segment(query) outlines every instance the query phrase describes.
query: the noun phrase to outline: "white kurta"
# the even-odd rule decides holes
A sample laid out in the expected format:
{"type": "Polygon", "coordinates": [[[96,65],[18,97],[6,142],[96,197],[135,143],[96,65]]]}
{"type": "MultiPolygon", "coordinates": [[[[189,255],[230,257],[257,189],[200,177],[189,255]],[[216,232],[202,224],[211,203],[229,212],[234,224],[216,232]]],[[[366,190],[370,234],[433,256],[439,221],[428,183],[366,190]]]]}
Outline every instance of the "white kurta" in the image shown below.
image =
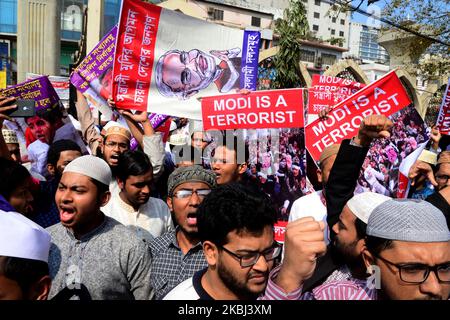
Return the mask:
{"type": "Polygon", "coordinates": [[[139,238],[144,239],[147,243],[157,237],[174,228],[170,212],[166,203],[159,199],[150,197],[149,201],[140,207],[137,212],[120,198],[119,193],[112,193],[112,197],[105,207],[101,209],[106,215],[116,220],[126,226],[134,230],[139,238]]]}

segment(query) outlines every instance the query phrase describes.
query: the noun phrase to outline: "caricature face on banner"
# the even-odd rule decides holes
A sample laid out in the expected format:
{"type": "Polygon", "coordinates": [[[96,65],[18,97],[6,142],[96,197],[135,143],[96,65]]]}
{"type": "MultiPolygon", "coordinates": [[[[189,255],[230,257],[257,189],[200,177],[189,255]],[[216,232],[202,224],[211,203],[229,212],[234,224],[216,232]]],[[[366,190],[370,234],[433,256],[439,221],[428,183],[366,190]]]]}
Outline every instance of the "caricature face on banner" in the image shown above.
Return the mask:
{"type": "Polygon", "coordinates": [[[198,98],[208,96],[233,92],[244,84],[246,88],[252,83],[249,79],[253,77],[256,84],[259,43],[259,36],[253,35],[245,37],[247,41],[244,47],[244,31],[206,22],[180,13],[136,0],[124,0],[120,18],[113,77],[113,93],[118,108],[141,110],[197,120],[201,120],[201,105],[198,98]],[[246,74],[246,81],[241,82],[242,74],[246,74]],[[246,56],[243,60],[243,51],[246,56]]]}

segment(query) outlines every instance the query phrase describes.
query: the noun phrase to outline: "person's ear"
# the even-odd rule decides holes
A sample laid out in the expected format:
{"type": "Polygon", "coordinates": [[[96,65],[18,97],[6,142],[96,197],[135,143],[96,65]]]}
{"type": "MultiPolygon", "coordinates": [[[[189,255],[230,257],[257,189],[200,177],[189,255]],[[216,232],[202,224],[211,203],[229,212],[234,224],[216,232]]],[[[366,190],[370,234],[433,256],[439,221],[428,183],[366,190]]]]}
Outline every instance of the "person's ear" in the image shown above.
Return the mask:
{"type": "Polygon", "coordinates": [[[120,190],[124,190],[123,189],[125,185],[125,181],[124,181],[117,177],[116,180],[118,184],[120,190]]]}
{"type": "Polygon", "coordinates": [[[33,284],[31,286],[28,292],[28,299],[31,300],[47,300],[50,291],[51,285],[51,278],[47,275],[46,275],[33,284]]]}
{"type": "Polygon", "coordinates": [[[370,266],[375,264],[375,260],[373,255],[365,248],[362,252],[362,257],[364,264],[366,268],[369,268],[370,266]]]}
{"type": "Polygon", "coordinates": [[[243,163],[239,165],[238,172],[240,175],[244,173],[246,172],[244,171],[246,171],[248,167],[247,163],[243,163]]]}
{"type": "Polygon", "coordinates": [[[356,244],[356,249],[359,255],[361,256],[363,254],[364,250],[367,250],[366,245],[364,237],[363,239],[359,239],[356,244]]]}
{"type": "Polygon", "coordinates": [[[173,202],[172,197],[169,197],[168,195],[166,202],[168,206],[170,211],[173,212],[173,202]]]}
{"type": "Polygon", "coordinates": [[[56,168],[53,164],[47,163],[47,170],[51,176],[55,176],[56,174],[56,168]]]}
{"type": "Polygon", "coordinates": [[[318,183],[321,184],[322,184],[322,173],[321,169],[317,169],[316,171],[318,183]]]}
{"type": "Polygon", "coordinates": [[[108,192],[104,192],[101,196],[100,201],[100,206],[102,207],[106,205],[109,201],[111,197],[111,195],[110,191],[106,191],[108,192]]]}
{"type": "Polygon", "coordinates": [[[210,241],[204,241],[203,244],[203,250],[205,258],[209,266],[216,266],[218,259],[218,249],[216,245],[210,241]]]}

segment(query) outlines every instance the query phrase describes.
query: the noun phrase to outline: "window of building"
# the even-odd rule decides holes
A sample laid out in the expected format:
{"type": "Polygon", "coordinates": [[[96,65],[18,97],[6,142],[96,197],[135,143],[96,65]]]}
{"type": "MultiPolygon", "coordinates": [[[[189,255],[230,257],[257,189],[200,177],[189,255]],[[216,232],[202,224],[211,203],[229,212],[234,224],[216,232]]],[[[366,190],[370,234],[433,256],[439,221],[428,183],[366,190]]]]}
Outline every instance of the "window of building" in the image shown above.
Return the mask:
{"type": "Polygon", "coordinates": [[[301,49],[300,52],[300,60],[302,61],[314,63],[315,59],[315,52],[313,51],[301,49]]]}
{"type": "Polygon", "coordinates": [[[336,18],[334,16],[332,19],[333,24],[334,23],[336,23],[336,18]]]}
{"type": "Polygon", "coordinates": [[[340,37],[344,37],[344,32],[342,31],[340,31],[339,34],[340,37]]]}
{"type": "Polygon", "coordinates": [[[83,12],[84,0],[63,0],[61,8],[61,38],[65,39],[76,40],[80,40],[83,24],[83,12]]]}
{"type": "Polygon", "coordinates": [[[217,9],[213,9],[212,14],[213,21],[214,20],[223,20],[224,12],[223,10],[217,9]]]}
{"type": "Polygon", "coordinates": [[[322,63],[328,65],[333,65],[336,61],[338,56],[331,54],[322,53],[321,55],[322,59],[322,63]]]}
{"type": "Polygon", "coordinates": [[[335,30],[333,29],[331,29],[331,35],[335,35],[335,30]]]}
{"type": "Polygon", "coordinates": [[[319,31],[319,26],[317,25],[313,25],[313,31],[319,31]]]}
{"type": "Polygon", "coordinates": [[[0,3],[0,32],[9,33],[17,33],[17,0],[2,0],[0,3]]]}
{"type": "Polygon", "coordinates": [[[320,13],[316,12],[314,12],[314,18],[320,18],[320,13]]]}
{"type": "Polygon", "coordinates": [[[261,25],[261,18],[257,17],[253,17],[252,15],[251,25],[256,27],[260,27],[261,25]]]}
{"type": "Polygon", "coordinates": [[[341,25],[345,25],[345,20],[343,19],[341,19],[340,22],[341,25]]]}
{"type": "Polygon", "coordinates": [[[315,0],[315,5],[320,6],[321,5],[321,1],[319,0],[315,0]]]}

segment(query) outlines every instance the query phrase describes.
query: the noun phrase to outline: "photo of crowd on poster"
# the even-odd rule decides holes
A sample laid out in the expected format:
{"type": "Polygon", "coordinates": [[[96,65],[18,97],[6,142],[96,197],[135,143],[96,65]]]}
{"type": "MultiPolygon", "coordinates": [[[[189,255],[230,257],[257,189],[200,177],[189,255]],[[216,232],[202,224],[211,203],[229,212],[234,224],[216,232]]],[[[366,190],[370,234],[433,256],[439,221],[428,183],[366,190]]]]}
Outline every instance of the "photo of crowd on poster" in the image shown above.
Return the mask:
{"type": "Polygon", "coordinates": [[[389,117],[395,123],[389,139],[376,140],[371,146],[362,168],[355,192],[360,193],[370,191],[386,195],[392,197],[396,197],[398,182],[399,167],[403,160],[410,154],[422,143],[428,140],[429,133],[424,122],[414,107],[410,106],[389,117]]]}
{"type": "Polygon", "coordinates": [[[246,144],[249,146],[250,162],[248,173],[250,179],[255,180],[262,190],[273,199],[277,209],[278,215],[278,221],[287,221],[289,216],[290,209],[294,201],[300,197],[314,191],[310,183],[307,182],[306,171],[306,151],[304,141],[304,128],[291,128],[293,129],[247,130],[246,139],[246,144]],[[278,146],[272,139],[279,136],[278,146]]]}

